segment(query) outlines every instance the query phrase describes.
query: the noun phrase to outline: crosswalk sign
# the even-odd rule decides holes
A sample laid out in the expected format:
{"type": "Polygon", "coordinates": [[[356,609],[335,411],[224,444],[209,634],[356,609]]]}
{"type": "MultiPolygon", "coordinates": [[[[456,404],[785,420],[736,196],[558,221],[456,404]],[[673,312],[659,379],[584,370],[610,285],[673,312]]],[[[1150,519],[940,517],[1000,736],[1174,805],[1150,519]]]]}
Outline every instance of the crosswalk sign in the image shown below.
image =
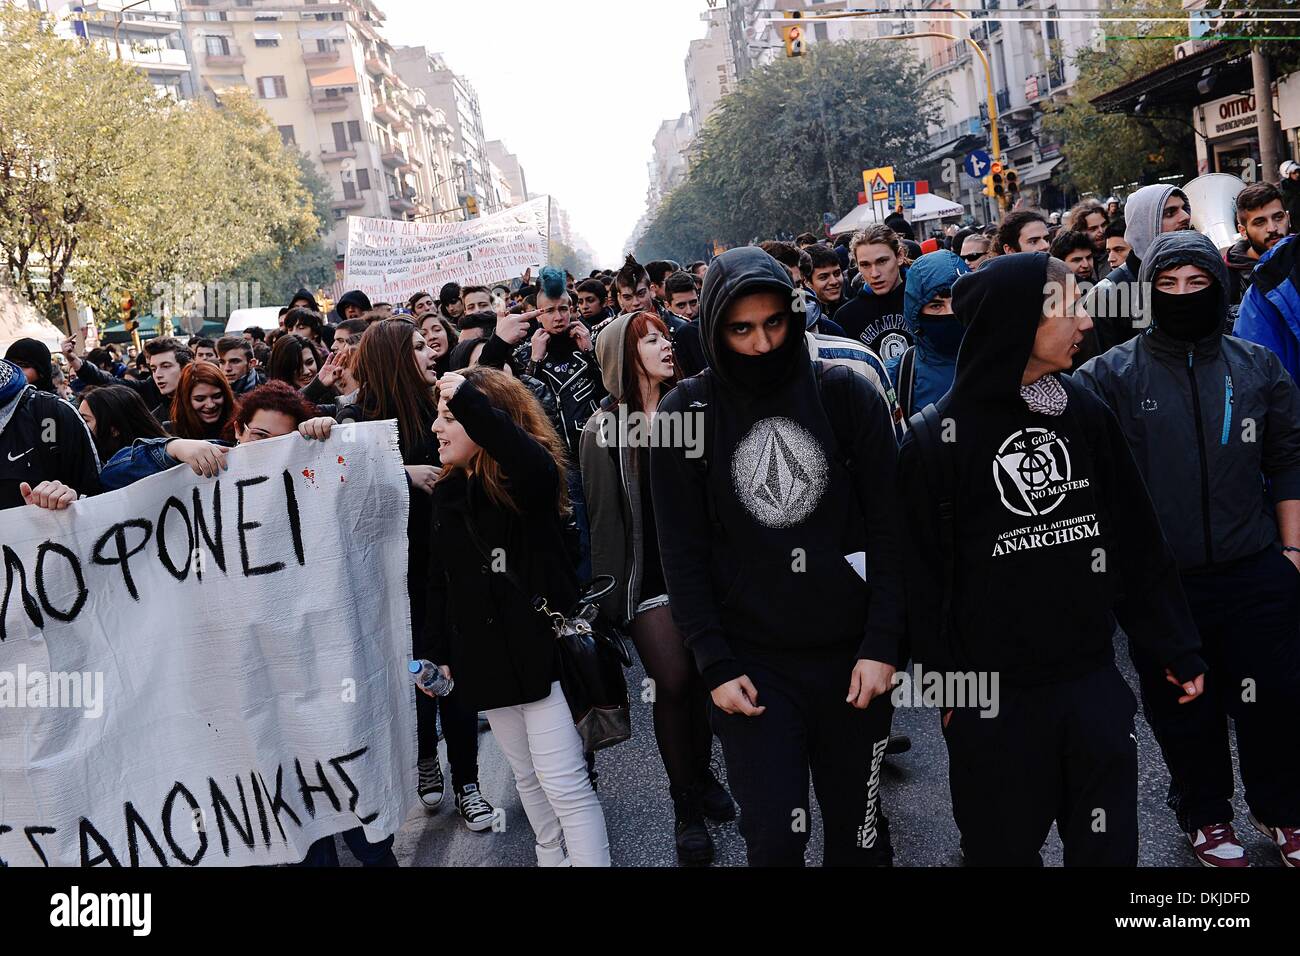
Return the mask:
{"type": "Polygon", "coordinates": [[[864,189],[870,201],[888,200],[888,186],[895,181],[894,166],[888,166],[863,170],[864,189]]]}

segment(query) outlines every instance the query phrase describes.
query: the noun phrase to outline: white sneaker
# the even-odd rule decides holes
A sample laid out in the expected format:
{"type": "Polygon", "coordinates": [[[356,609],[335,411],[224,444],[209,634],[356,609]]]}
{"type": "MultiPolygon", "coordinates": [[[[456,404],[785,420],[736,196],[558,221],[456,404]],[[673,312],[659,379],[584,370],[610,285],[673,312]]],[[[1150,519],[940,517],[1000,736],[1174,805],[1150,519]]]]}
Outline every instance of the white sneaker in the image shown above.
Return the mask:
{"type": "Polygon", "coordinates": [[[1270,838],[1279,852],[1283,865],[1292,868],[1300,868],[1300,828],[1294,827],[1273,827],[1265,825],[1249,813],[1249,820],[1256,829],[1270,838]]]}

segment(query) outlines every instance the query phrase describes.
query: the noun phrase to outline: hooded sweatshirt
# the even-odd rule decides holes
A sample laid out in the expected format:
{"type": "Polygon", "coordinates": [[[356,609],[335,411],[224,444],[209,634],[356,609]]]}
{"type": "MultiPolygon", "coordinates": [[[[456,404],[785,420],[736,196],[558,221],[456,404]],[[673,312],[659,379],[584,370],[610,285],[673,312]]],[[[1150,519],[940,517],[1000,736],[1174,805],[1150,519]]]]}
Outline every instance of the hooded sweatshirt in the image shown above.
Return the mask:
{"type": "MultiPolygon", "coordinates": [[[[316,298],[306,287],[300,289],[291,297],[290,302],[296,301],[300,299],[306,299],[308,303],[308,307],[314,312],[320,313],[320,309],[316,298]]],[[[368,305],[365,311],[369,310],[368,305]]],[[[363,294],[361,298],[365,298],[363,294]]]]}
{"type": "Polygon", "coordinates": [[[905,287],[903,320],[915,339],[911,360],[907,362],[909,382],[900,381],[898,365],[893,370],[895,388],[902,403],[905,391],[911,399],[903,410],[904,417],[909,417],[927,405],[938,401],[952,385],[958,352],[965,329],[956,315],[932,316],[922,314],[921,310],[942,290],[951,290],[957,279],[970,271],[959,256],[949,251],[939,251],[922,256],[909,270],[905,287]]]}
{"type": "Polygon", "coordinates": [[[361,290],[352,290],[343,294],[336,303],[335,308],[341,320],[346,318],[344,309],[349,305],[353,305],[361,309],[362,313],[371,311],[372,305],[368,297],[361,290]]]}
{"type": "Polygon", "coordinates": [[[1254,555],[1278,543],[1274,503],[1300,498],[1300,394],[1278,357],[1267,348],[1226,334],[1230,275],[1212,240],[1196,232],[1182,231],[1158,236],[1143,262],[1140,281],[1153,284],[1160,272],[1191,263],[1207,271],[1215,281],[1205,292],[1179,295],[1152,294],[1152,329],[1086,364],[1076,373],[1075,381],[1100,396],[1116,414],[1155,503],[1165,533],[1182,570],[1200,569],[1254,555]],[[1261,493],[1266,480],[1270,495],[1261,493]]]}
{"type": "Polygon", "coordinates": [[[37,378],[33,385],[41,391],[54,392],[52,377],[52,361],[50,349],[43,343],[33,338],[23,338],[14,341],[9,347],[5,355],[5,359],[19,365],[29,366],[35,370],[37,378]]]}
{"type": "Polygon", "coordinates": [[[843,328],[845,337],[861,341],[881,357],[891,371],[908,347],[913,344],[913,333],[904,320],[904,296],[909,266],[903,266],[900,270],[899,284],[884,295],[876,295],[865,281],[857,295],[838,310],[834,320],[843,328]]]}
{"type": "Polygon", "coordinates": [[[1130,637],[1185,681],[1205,669],[1194,653],[1200,645],[1171,555],[1139,473],[1113,415],[1100,400],[1060,376],[1043,376],[1039,388],[1054,378],[1067,399],[1058,415],[1032,410],[1021,393],[1022,381],[1043,311],[1048,254],[1026,253],[997,257],[956,282],[953,309],[968,327],[959,352],[953,388],[937,404],[945,429],[955,440],[941,444],[952,463],[954,574],[950,629],[946,641],[940,638],[938,610],[942,605],[943,561],[935,480],[910,432],[900,453],[900,478],[907,520],[909,626],[915,658],[931,669],[942,671],[995,671],[1014,686],[1070,680],[1112,664],[1116,617],[1130,637]]]}
{"type": "Polygon", "coordinates": [[[590,532],[593,575],[612,574],[616,586],[601,602],[602,609],[611,620],[624,624],[634,619],[638,603],[665,591],[650,488],[647,447],[629,447],[628,433],[640,427],[627,418],[620,418],[627,328],[634,315],[628,314],[615,318],[596,340],[595,347],[607,396],[599,411],[587,419],[580,440],[580,459],[590,532]]]}
{"type": "Polygon", "coordinates": [[[698,423],[703,438],[693,451],[682,441],[651,450],[651,479],[662,559],[675,619],[710,688],[744,674],[743,658],[757,656],[779,663],[782,655],[821,650],[900,665],[905,659],[898,513],[894,469],[896,449],[890,413],[882,396],[862,376],[842,367],[824,368],[820,385],[808,353],[801,314],[789,306],[796,294],[786,269],[756,246],[729,250],[712,262],[701,293],[701,336],[710,369],[678,385],[660,404],[660,414],[675,414],[698,423]],[[762,289],[776,292],[785,306],[786,338],[780,347],[761,356],[740,356],[724,344],[724,326],[737,299],[762,289]],[[866,585],[845,557],[865,551],[866,585]]]}
{"type": "Polygon", "coordinates": [[[1254,270],[1260,259],[1251,255],[1253,250],[1249,239],[1240,239],[1227,249],[1224,257],[1230,273],[1231,304],[1240,304],[1251,284],[1254,270]]]}
{"type": "Polygon", "coordinates": [[[1142,316],[1142,288],[1138,280],[1141,263],[1155,237],[1161,234],[1164,208],[1171,195],[1176,195],[1187,201],[1185,193],[1173,186],[1158,184],[1142,187],[1130,196],[1124,208],[1125,223],[1125,240],[1132,249],[1125,263],[1110,272],[1084,299],[1084,306],[1096,323],[1099,353],[1135,336],[1147,326],[1142,316]]]}

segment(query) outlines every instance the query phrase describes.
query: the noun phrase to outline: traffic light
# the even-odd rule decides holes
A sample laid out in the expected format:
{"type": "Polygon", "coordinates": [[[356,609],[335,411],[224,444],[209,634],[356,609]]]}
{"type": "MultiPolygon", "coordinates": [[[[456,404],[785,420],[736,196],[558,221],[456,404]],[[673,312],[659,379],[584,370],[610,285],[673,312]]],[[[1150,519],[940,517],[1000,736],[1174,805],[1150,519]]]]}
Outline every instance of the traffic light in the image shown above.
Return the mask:
{"type": "Polygon", "coordinates": [[[990,178],[992,186],[993,195],[1001,202],[1005,196],[1005,189],[1003,173],[1003,163],[996,161],[990,165],[990,178]]]}
{"type": "Polygon", "coordinates": [[[1019,192],[1019,188],[1018,175],[1014,169],[1006,169],[1005,176],[1007,193],[1011,198],[1010,202],[1014,202],[1014,198],[1019,192]]]}
{"type": "Polygon", "coordinates": [[[982,194],[991,198],[995,196],[994,190],[993,177],[991,173],[982,178],[983,187],[982,194]]]}
{"type": "MultiPolygon", "coordinates": [[[[782,32],[787,57],[796,57],[805,55],[805,42],[803,29],[801,25],[793,25],[788,27],[783,27],[782,32]]],[[[790,19],[802,19],[802,11],[786,11],[784,17],[790,19]]]]}
{"type": "Polygon", "coordinates": [[[139,323],[136,313],[132,295],[124,295],[119,304],[120,320],[126,332],[133,332],[139,327],[139,323]]]}
{"type": "Polygon", "coordinates": [[[465,205],[467,216],[472,217],[478,215],[479,211],[478,203],[476,196],[467,196],[465,205]]]}

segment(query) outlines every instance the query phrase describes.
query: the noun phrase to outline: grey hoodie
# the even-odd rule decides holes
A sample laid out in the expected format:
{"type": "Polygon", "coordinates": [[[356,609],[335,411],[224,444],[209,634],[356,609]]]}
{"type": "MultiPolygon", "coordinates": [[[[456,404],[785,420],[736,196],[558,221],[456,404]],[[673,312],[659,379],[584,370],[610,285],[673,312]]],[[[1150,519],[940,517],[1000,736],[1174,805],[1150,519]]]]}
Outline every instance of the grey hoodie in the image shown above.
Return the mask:
{"type": "Polygon", "coordinates": [[[1273,502],[1300,498],[1300,392],[1271,350],[1224,333],[1230,295],[1228,270],[1212,241],[1194,230],[1161,234],[1150,243],[1138,279],[1150,283],[1162,271],[1191,263],[1212,275],[1219,294],[1215,307],[1222,329],[1194,342],[1175,339],[1156,326],[1085,364],[1072,379],[1101,397],[1115,412],[1152,497],[1164,532],[1182,570],[1210,567],[1253,555],[1279,543],[1273,502]],[[1261,493],[1265,480],[1272,498],[1261,493]]]}
{"type": "Polygon", "coordinates": [[[1177,195],[1187,203],[1187,197],[1180,189],[1166,184],[1144,186],[1129,197],[1124,210],[1126,223],[1125,240],[1132,249],[1126,262],[1112,271],[1084,297],[1083,305],[1095,321],[1099,352],[1104,352],[1142,332],[1149,324],[1145,316],[1143,288],[1138,276],[1142,263],[1155,239],[1160,235],[1164,207],[1171,195],[1177,195]]]}

